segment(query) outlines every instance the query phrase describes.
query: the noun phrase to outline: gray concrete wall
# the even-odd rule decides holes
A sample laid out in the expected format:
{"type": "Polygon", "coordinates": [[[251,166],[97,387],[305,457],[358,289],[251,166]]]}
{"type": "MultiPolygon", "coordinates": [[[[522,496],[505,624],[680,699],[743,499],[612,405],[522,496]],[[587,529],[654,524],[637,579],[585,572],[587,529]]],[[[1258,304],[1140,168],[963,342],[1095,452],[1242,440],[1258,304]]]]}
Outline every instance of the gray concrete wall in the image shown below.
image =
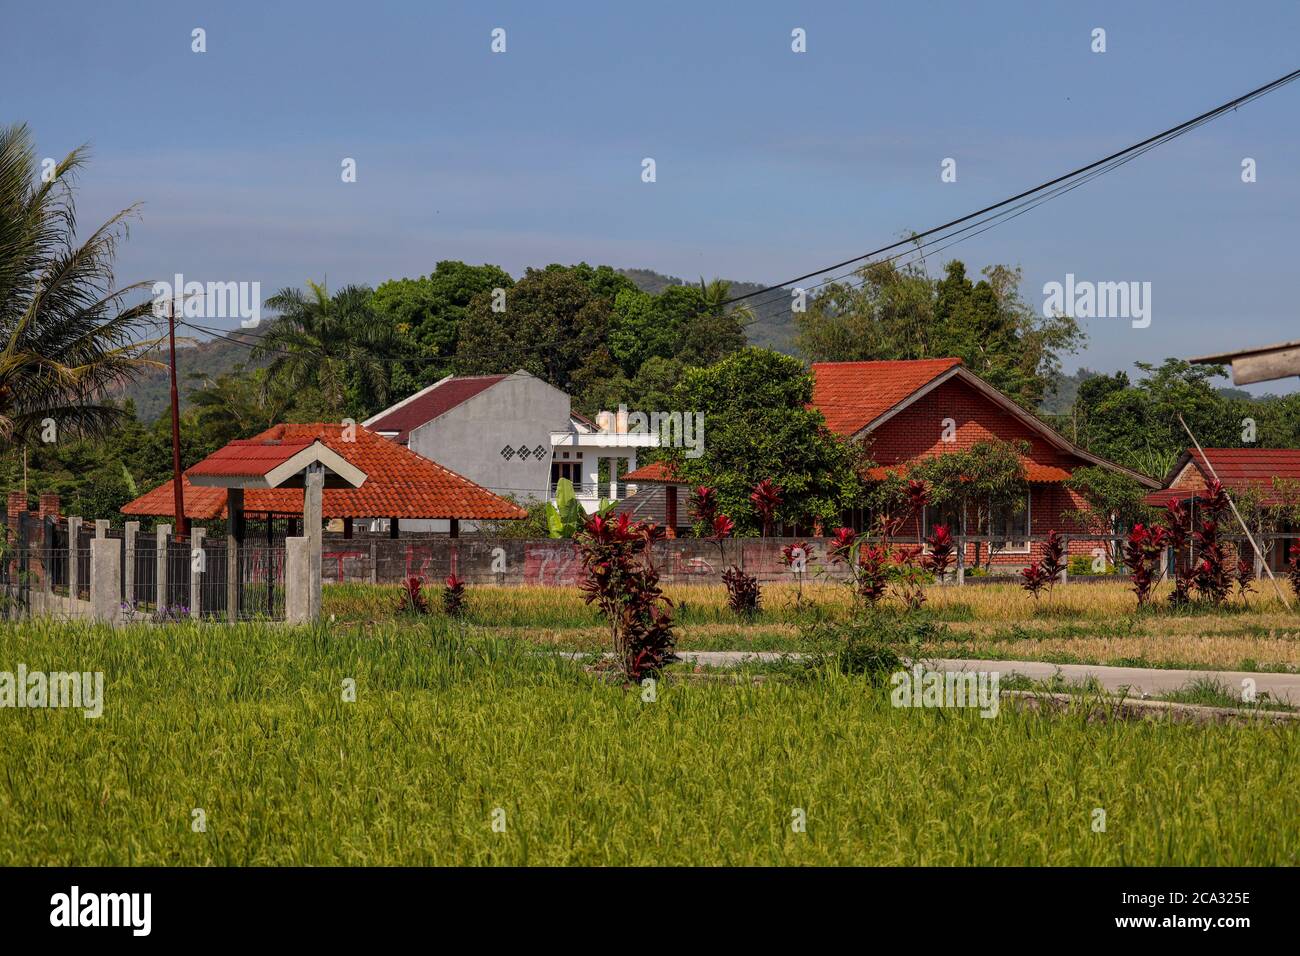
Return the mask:
{"type": "MultiPolygon", "coordinates": [[[[451,572],[472,584],[575,586],[583,579],[578,549],[572,540],[546,539],[503,539],[474,536],[457,539],[425,538],[357,542],[327,535],[323,544],[322,573],[323,583],[398,583],[412,575],[439,586],[451,572]]],[[[706,539],[678,538],[658,542],[653,550],[663,583],[690,583],[719,584],[722,570],[734,563],[763,581],[796,580],[780,559],[783,546],[801,541],[793,538],[729,539],[719,545],[706,539]]],[[[814,539],[815,568],[824,567],[825,539],[814,539]]],[[[837,579],[844,577],[843,566],[832,566],[829,577],[837,579]]]]}
{"type": "MultiPolygon", "coordinates": [[[[410,433],[410,449],[500,494],[511,494],[520,501],[545,499],[549,482],[551,454],[550,433],[569,428],[570,402],[569,395],[526,373],[516,373],[410,433]],[[508,458],[502,455],[503,447],[515,450],[508,458]],[[528,451],[527,457],[517,454],[522,447],[528,451]]],[[[422,522],[402,522],[403,530],[445,530],[445,525],[424,527],[422,522]]]]}

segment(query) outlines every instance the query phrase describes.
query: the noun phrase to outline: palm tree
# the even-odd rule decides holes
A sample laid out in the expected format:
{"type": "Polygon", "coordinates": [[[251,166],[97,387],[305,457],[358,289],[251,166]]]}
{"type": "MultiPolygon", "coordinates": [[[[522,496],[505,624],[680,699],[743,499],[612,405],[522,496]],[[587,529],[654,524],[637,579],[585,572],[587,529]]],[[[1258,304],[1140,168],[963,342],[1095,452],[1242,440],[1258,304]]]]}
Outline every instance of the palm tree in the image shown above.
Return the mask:
{"type": "Polygon", "coordinates": [[[211,437],[217,448],[234,439],[248,438],[284,421],[293,404],[293,395],[268,382],[265,369],[246,374],[243,365],[236,365],[231,372],[212,377],[199,373],[192,373],[190,377],[200,383],[190,390],[186,398],[194,409],[203,434],[211,437]]]}
{"type": "Polygon", "coordinates": [[[390,346],[384,323],[377,320],[370,305],[372,291],[367,287],[350,285],[331,296],[324,284],[308,280],[306,291],[285,287],[267,300],[266,305],[280,314],[250,352],[250,359],[272,357],[268,370],[271,378],[295,391],[310,387],[318,388],[329,408],[342,412],[349,382],[358,376],[386,405],[388,396],[389,364],[381,350],[390,346]]]}
{"type": "Polygon", "coordinates": [[[701,276],[699,284],[704,314],[718,316],[726,314],[732,316],[742,327],[746,327],[756,321],[756,316],[749,303],[726,305],[731,295],[731,282],[721,279],[715,279],[708,283],[701,276]]]}
{"type": "Polygon", "coordinates": [[[755,321],[755,314],[747,303],[727,305],[732,286],[727,280],[716,279],[707,284],[702,277],[696,290],[698,297],[698,312],[682,331],[679,347],[679,357],[683,357],[690,364],[709,366],[728,354],[744,347],[746,343],[745,328],[755,321]]]}
{"type": "Polygon", "coordinates": [[[141,320],[152,312],[149,299],[127,306],[126,299],[149,285],[144,281],[115,290],[113,264],[119,240],[125,236],[127,221],[138,213],[135,204],[115,214],[78,246],[72,178],[88,159],[86,146],[72,151],[45,177],[39,176],[36,149],[26,124],[0,128],[0,445],[13,445],[44,431],[47,418],[65,433],[94,436],[106,433],[125,417],[126,411],[102,401],[108,388],[123,383],[154,363],[142,357],[156,342],[140,340],[141,320]]]}

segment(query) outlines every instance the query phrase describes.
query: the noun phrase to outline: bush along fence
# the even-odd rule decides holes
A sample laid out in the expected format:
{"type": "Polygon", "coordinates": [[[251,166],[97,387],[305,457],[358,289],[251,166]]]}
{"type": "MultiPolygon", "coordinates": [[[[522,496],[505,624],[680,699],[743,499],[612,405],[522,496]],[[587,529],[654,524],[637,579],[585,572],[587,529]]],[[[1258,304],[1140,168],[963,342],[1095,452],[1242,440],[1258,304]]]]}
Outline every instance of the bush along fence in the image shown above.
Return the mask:
{"type": "Polygon", "coordinates": [[[151,533],[141,533],[137,521],[114,530],[105,519],[88,523],[79,518],[11,510],[5,522],[0,570],[3,614],[10,619],[33,615],[105,620],[110,622],[196,620],[306,620],[312,607],[310,587],[319,588],[319,576],[310,574],[310,542],[304,537],[244,543],[233,548],[228,538],[209,537],[204,528],[193,528],[187,539],[177,539],[169,525],[158,525],[151,533]]]}

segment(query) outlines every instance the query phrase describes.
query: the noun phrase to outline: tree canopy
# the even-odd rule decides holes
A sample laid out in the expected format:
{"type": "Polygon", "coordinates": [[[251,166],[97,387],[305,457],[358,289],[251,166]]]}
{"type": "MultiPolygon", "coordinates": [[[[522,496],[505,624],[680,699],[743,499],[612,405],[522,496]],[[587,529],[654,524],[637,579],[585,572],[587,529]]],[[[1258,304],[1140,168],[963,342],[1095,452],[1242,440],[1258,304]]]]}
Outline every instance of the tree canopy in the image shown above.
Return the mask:
{"type": "Polygon", "coordinates": [[[922,263],[873,263],[857,271],[855,281],[830,283],[810,300],[808,309],[798,316],[798,347],[812,361],[901,360],[959,356],[969,369],[1028,407],[1035,408],[1047,392],[1063,356],[1074,352],[1085,339],[1075,319],[1066,316],[1042,317],[1026,304],[1019,294],[1020,270],[999,265],[985,268],[980,281],[972,283],[962,261],[947,262],[942,279],[930,278],[922,263]]]}
{"type": "Polygon", "coordinates": [[[805,366],[796,359],[767,349],[745,348],[706,368],[688,368],[673,392],[673,409],[703,413],[703,454],[697,458],[686,458],[684,449],[667,449],[667,456],[687,483],[715,486],[720,511],[736,521],[738,533],[757,533],[762,527],[749,496],[759,482],[768,478],[782,489],[783,504],[777,511],[777,520],[788,523],[837,522],[841,514],[859,502],[862,493],[860,448],[829,433],[820,412],[811,407],[813,379],[805,366]]]}

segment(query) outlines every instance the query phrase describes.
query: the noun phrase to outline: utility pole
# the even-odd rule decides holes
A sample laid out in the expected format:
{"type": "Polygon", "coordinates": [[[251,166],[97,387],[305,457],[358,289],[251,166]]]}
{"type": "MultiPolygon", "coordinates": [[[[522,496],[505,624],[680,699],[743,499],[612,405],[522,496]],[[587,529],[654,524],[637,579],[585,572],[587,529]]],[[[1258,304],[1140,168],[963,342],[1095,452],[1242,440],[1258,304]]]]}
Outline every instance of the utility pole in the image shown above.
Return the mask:
{"type": "Polygon", "coordinates": [[[169,322],[170,395],[173,454],[173,471],[175,526],[175,536],[182,540],[188,535],[184,507],[183,479],[181,465],[179,413],[175,343],[175,299],[169,302],[168,318],[169,322]]]}

